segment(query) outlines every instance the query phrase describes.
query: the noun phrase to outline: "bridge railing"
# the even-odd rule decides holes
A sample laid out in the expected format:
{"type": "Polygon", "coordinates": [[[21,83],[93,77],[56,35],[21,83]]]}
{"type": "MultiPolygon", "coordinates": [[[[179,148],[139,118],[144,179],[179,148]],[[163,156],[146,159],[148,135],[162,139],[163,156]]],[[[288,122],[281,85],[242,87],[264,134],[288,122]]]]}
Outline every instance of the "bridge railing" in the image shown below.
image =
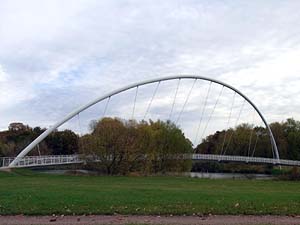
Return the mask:
{"type": "MultiPolygon", "coordinates": [[[[75,155],[57,155],[35,156],[27,156],[19,160],[15,167],[30,167],[39,166],[56,165],[78,163],[82,163],[88,161],[98,162],[101,160],[94,156],[90,156],[84,157],[81,155],[73,154],[75,155]]],[[[215,161],[242,162],[246,163],[269,164],[278,165],[295,166],[300,166],[300,161],[287,160],[281,159],[280,160],[271,158],[254,157],[240,156],[224,155],[202,154],[189,154],[181,156],[181,158],[185,159],[200,160],[215,161]]],[[[0,167],[8,167],[15,158],[13,157],[2,157],[0,160],[0,167]]],[[[178,156],[175,158],[178,159],[178,156]]]]}
{"type": "Polygon", "coordinates": [[[229,155],[222,155],[204,154],[193,154],[192,157],[193,160],[199,160],[218,161],[226,161],[237,162],[256,163],[270,164],[279,165],[296,166],[300,166],[300,161],[289,160],[281,159],[268,158],[258,157],[239,156],[229,155]]]}
{"type": "MultiPolygon", "coordinates": [[[[64,164],[79,163],[83,162],[80,155],[47,155],[45,156],[27,156],[19,160],[15,167],[24,167],[48,165],[57,165],[64,164]]],[[[1,167],[8,167],[10,164],[15,158],[16,157],[4,157],[0,158],[0,163],[1,167]]]]}
{"type": "Polygon", "coordinates": [[[16,157],[1,157],[0,160],[0,166],[3,167],[7,167],[15,158],[16,157]]]}

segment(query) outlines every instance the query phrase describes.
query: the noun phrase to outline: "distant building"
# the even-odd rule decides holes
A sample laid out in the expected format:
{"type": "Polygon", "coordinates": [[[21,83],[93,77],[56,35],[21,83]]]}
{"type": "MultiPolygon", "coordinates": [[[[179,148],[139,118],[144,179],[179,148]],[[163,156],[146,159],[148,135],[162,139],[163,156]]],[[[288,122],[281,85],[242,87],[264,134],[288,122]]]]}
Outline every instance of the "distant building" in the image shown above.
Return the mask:
{"type": "Polygon", "coordinates": [[[10,131],[25,131],[29,129],[29,128],[28,126],[23,124],[24,123],[14,122],[16,123],[11,123],[8,128],[10,131]]]}

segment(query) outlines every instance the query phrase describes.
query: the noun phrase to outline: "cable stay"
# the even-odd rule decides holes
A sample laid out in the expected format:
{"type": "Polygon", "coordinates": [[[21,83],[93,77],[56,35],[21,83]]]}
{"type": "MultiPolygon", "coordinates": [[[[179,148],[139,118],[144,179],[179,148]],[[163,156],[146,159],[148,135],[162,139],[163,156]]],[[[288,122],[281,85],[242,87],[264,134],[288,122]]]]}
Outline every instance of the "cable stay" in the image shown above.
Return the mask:
{"type": "MultiPolygon", "coordinates": [[[[250,152],[251,148],[252,140],[254,130],[254,126],[251,130],[249,142],[248,152],[247,156],[249,157],[250,156],[250,152]]],[[[253,124],[254,124],[255,112],[253,109],[252,123],[253,124]]]]}
{"type": "Polygon", "coordinates": [[[272,153],[273,158],[275,158],[275,156],[274,147],[271,143],[272,153]]]}
{"type": "Polygon", "coordinates": [[[174,109],[175,104],[179,88],[181,79],[179,77],[176,89],[174,98],[171,109],[169,116],[169,119],[167,120],[171,120],[173,111],[174,109]]]}
{"type": "Polygon", "coordinates": [[[205,99],[204,104],[201,115],[200,119],[196,132],[196,134],[194,142],[196,144],[197,142],[200,129],[203,118],[207,103],[208,98],[210,93],[212,82],[210,82],[207,93],[205,99]]]}
{"type": "MultiPolygon", "coordinates": [[[[243,103],[238,116],[236,120],[234,128],[236,128],[240,119],[241,115],[245,105],[245,100],[243,100],[243,103]]],[[[225,149],[224,154],[225,155],[229,146],[230,143],[233,137],[234,131],[233,131],[230,136],[229,139],[228,143],[225,149]]]]}
{"type": "MultiPolygon", "coordinates": [[[[251,157],[255,157],[254,156],[257,146],[259,139],[260,136],[264,134],[260,132],[262,131],[258,131],[257,133],[256,131],[256,138],[253,150],[251,156],[251,157]]],[[[271,143],[272,157],[275,158],[276,158],[275,155],[275,150],[273,145],[271,143]]],[[[254,128],[253,131],[254,133],[254,128]]],[[[250,151],[251,153],[251,150],[250,151]]],[[[250,154],[249,155],[250,157],[250,154]]]]}
{"type": "Polygon", "coordinates": [[[110,102],[111,97],[110,95],[107,99],[107,101],[104,108],[102,115],[102,118],[104,118],[106,114],[108,107],[108,106],[110,102]]]}
{"type": "Polygon", "coordinates": [[[39,143],[38,145],[37,143],[37,149],[39,156],[41,156],[40,147],[39,143]]]}
{"type": "Polygon", "coordinates": [[[176,123],[177,125],[179,121],[184,110],[189,99],[195,84],[197,82],[197,78],[196,80],[195,78],[191,88],[190,89],[186,98],[183,106],[177,118],[176,123]]]}
{"type": "MultiPolygon", "coordinates": [[[[77,116],[78,123],[79,133],[79,137],[82,137],[82,129],[80,119],[80,115],[79,114],[81,113],[78,113],[77,116]]],[[[82,149],[84,153],[84,144],[81,142],[83,141],[82,138],[79,138],[78,146],[80,150],[81,149],[82,149]]]]}
{"type": "Polygon", "coordinates": [[[145,113],[143,119],[144,121],[149,111],[153,101],[155,97],[161,81],[160,80],[157,84],[157,85],[153,93],[152,97],[149,102],[145,113]]]}
{"type": "Polygon", "coordinates": [[[255,143],[251,157],[254,157],[255,151],[257,146],[258,140],[258,136],[259,136],[256,132],[256,139],[255,143]]]}
{"type": "MultiPolygon", "coordinates": [[[[235,91],[233,95],[233,100],[232,102],[230,111],[228,119],[226,128],[229,127],[230,121],[231,121],[232,113],[235,101],[236,93],[235,91]]],[[[223,141],[220,155],[222,155],[224,150],[225,143],[227,134],[226,130],[225,129],[224,139],[223,141]]]]}
{"type": "Polygon", "coordinates": [[[79,135],[82,136],[82,126],[81,128],[80,116],[78,112],[77,117],[78,121],[79,135]]]}
{"type": "Polygon", "coordinates": [[[218,104],[220,98],[223,92],[224,88],[224,86],[222,86],[222,88],[215,103],[214,107],[210,115],[208,120],[202,133],[200,141],[201,139],[201,142],[207,129],[211,119],[213,115],[218,104]]]}
{"type": "MultiPolygon", "coordinates": [[[[261,135],[262,134],[260,130],[259,130],[255,132],[256,138],[255,142],[251,156],[252,157],[253,157],[256,151],[257,146],[259,139],[259,138],[261,135]]],[[[261,124],[258,124],[258,128],[260,125],[261,124]]]]}
{"type": "Polygon", "coordinates": [[[138,90],[139,86],[136,86],[136,90],[134,100],[132,114],[131,119],[132,117],[132,121],[134,118],[135,110],[137,97],[138,93],[138,90]]]}

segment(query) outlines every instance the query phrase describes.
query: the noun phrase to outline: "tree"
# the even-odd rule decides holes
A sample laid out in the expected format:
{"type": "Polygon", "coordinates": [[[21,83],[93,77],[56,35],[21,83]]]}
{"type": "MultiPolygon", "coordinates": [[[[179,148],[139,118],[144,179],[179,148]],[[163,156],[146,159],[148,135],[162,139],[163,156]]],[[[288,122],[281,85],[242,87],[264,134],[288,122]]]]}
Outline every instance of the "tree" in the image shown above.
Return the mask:
{"type": "Polygon", "coordinates": [[[285,159],[289,158],[289,152],[288,154],[289,148],[288,150],[289,146],[287,136],[287,131],[286,123],[282,123],[277,122],[270,124],[270,126],[271,129],[273,134],[276,141],[277,146],[279,150],[280,156],[281,158],[285,159]]]}
{"type": "Polygon", "coordinates": [[[93,123],[93,130],[91,134],[85,135],[82,139],[83,146],[81,150],[87,157],[94,156],[100,160],[99,163],[94,163],[96,168],[108,174],[127,174],[133,172],[137,172],[146,174],[171,171],[176,172],[188,170],[190,167],[189,161],[182,158],[183,154],[192,152],[192,148],[191,144],[185,137],[180,129],[170,122],[154,121],[149,122],[143,121],[139,123],[133,120],[127,121],[115,118],[104,118],[97,123],[93,123]]]}
{"type": "Polygon", "coordinates": [[[255,156],[266,157],[272,157],[272,153],[270,150],[270,140],[268,134],[264,128],[260,127],[254,127],[248,124],[242,124],[234,128],[229,128],[228,130],[218,131],[214,134],[207,137],[195,148],[195,152],[205,154],[222,154],[231,155],[252,156],[255,152],[255,156]]]}
{"type": "Polygon", "coordinates": [[[300,160],[300,121],[297,121],[291,118],[290,118],[284,123],[283,123],[286,139],[288,144],[287,153],[289,159],[300,160]]]}
{"type": "Polygon", "coordinates": [[[6,157],[9,153],[8,154],[9,150],[9,146],[8,145],[1,142],[0,143],[0,157],[6,157]]]}
{"type": "Polygon", "coordinates": [[[54,132],[48,136],[45,140],[46,144],[49,149],[51,149],[51,153],[54,155],[66,155],[71,154],[78,153],[78,142],[79,138],[73,131],[69,130],[65,130],[63,131],[58,131],[54,132]]]}
{"type": "Polygon", "coordinates": [[[150,149],[150,155],[154,156],[153,160],[154,164],[154,172],[162,172],[164,173],[170,171],[177,172],[184,171],[188,170],[191,165],[189,165],[189,160],[186,161],[181,158],[183,154],[188,154],[192,153],[192,145],[190,141],[186,139],[182,131],[173,123],[169,121],[165,122],[159,120],[155,122],[150,121],[150,128],[153,136],[152,137],[153,146],[152,151],[150,149]]]}
{"type": "Polygon", "coordinates": [[[121,153],[124,151],[122,143],[124,143],[125,137],[125,126],[120,120],[116,119],[109,118],[105,118],[94,125],[93,132],[82,137],[82,141],[81,152],[88,156],[94,156],[95,158],[99,158],[100,162],[98,163],[94,163],[98,169],[103,171],[108,174],[118,174],[118,168],[123,160],[124,154],[121,153]]]}
{"type": "MultiPolygon", "coordinates": [[[[265,127],[254,127],[248,124],[243,124],[236,127],[221,131],[218,131],[214,134],[207,136],[195,149],[196,153],[213,154],[220,154],[220,148],[226,149],[226,154],[233,155],[248,155],[249,145],[250,143],[250,157],[254,152],[254,156],[259,157],[275,157],[274,153],[271,150],[270,136],[265,127]],[[224,143],[224,136],[226,137],[224,143]]],[[[280,158],[285,159],[300,160],[300,122],[290,118],[283,122],[276,122],[269,125],[271,129],[278,147],[280,158]]]]}

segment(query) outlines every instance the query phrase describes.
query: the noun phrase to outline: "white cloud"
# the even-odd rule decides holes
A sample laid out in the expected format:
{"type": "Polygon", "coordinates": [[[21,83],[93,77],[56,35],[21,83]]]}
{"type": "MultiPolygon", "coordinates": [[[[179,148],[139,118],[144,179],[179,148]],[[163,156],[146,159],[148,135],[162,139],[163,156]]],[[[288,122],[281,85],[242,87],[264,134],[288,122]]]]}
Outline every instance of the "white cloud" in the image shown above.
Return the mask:
{"type": "Polygon", "coordinates": [[[5,82],[6,81],[8,76],[7,75],[4,71],[1,65],[0,66],[0,84],[5,82]]]}
{"type": "MultiPolygon", "coordinates": [[[[271,121],[284,119],[291,116],[300,119],[298,91],[300,66],[298,62],[300,45],[300,16],[298,12],[300,2],[296,1],[246,1],[184,1],[70,1],[66,0],[52,1],[9,1],[1,0],[0,5],[0,81],[0,87],[5,97],[0,99],[0,129],[6,128],[9,122],[18,120],[34,125],[48,126],[76,107],[111,90],[132,82],[158,76],[183,73],[196,74],[222,80],[237,87],[253,100],[271,121]]],[[[170,89],[166,86],[153,106],[158,112],[150,111],[155,116],[167,116],[174,89],[170,89]]],[[[199,84],[197,94],[193,93],[186,109],[192,113],[184,119],[198,120],[201,108],[191,104],[202,102],[197,100],[206,93],[199,84]]],[[[216,112],[219,117],[228,111],[231,95],[227,93],[220,109],[216,112]]],[[[177,110],[182,106],[186,92],[183,90],[178,99],[177,110]]],[[[118,110],[110,110],[116,112],[124,112],[129,106],[130,99],[118,110]]],[[[191,122],[187,122],[187,133],[192,134],[191,122]]],[[[210,102],[210,107],[215,103],[213,98],[210,102]]],[[[216,97],[218,89],[211,94],[216,97]]],[[[140,106],[140,115],[144,111],[140,106]]],[[[101,111],[100,106],[94,110],[101,111]]],[[[147,101],[141,104],[147,106],[147,101]]]]}

